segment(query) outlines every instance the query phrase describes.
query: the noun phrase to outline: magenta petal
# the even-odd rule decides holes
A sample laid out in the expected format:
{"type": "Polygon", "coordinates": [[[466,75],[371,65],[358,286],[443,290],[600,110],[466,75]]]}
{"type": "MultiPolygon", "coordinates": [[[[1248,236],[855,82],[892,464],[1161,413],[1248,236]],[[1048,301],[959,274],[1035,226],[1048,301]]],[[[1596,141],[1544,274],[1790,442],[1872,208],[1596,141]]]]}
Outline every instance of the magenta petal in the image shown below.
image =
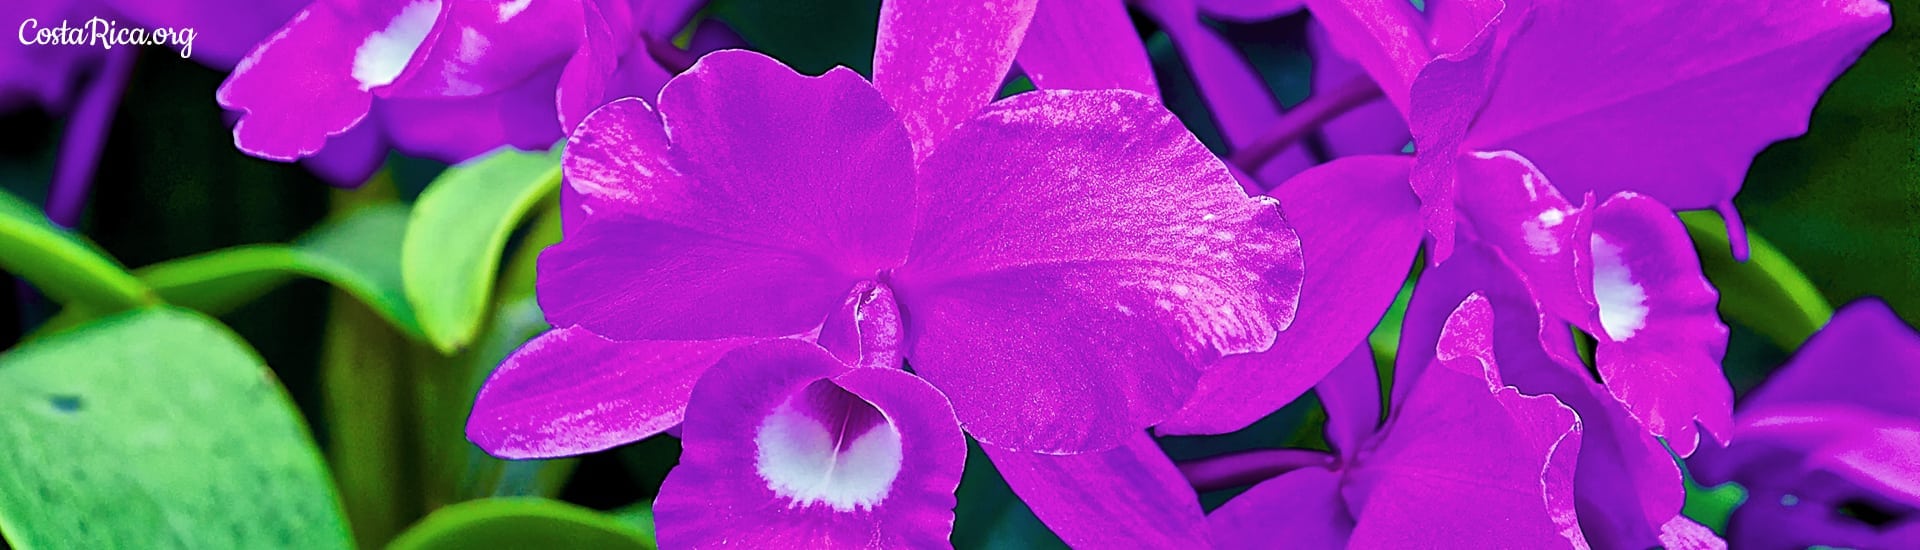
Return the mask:
{"type": "Polygon", "coordinates": [[[1920,419],[1920,370],[1913,367],[1920,364],[1920,333],[1907,326],[1883,300],[1867,297],[1841,308],[1827,325],[1804,344],[1789,363],[1771,375],[1767,381],[1747,396],[1746,407],[1803,403],[1848,403],[1885,414],[1920,419]]]}
{"type": "Polygon", "coordinates": [[[559,72],[555,68],[530,77],[518,85],[497,93],[473,97],[423,99],[384,99],[378,112],[387,133],[397,148],[408,154],[452,162],[463,162],[504,146],[530,151],[545,151],[563,137],[558,126],[554,90],[559,72]]]}
{"type": "Polygon", "coordinates": [[[708,56],[661,91],[663,128],[641,100],[619,100],[590,115],[572,137],[563,162],[569,185],[567,212],[587,219],[543,255],[540,294],[544,310],[555,325],[579,324],[616,339],[695,339],[728,336],[788,336],[813,329],[837,306],[855,281],[871,278],[905,258],[914,179],[905,131],[875,90],[849,70],[838,69],[820,77],[803,77],[757,53],[725,50],[708,56]]]}
{"type": "Polygon", "coordinates": [[[1346,57],[1359,63],[1374,80],[1393,104],[1402,112],[1408,112],[1408,93],[1417,74],[1434,56],[1424,41],[1426,26],[1421,13],[1409,2],[1401,0],[1306,0],[1307,6],[1318,23],[1327,31],[1332,43],[1346,57]]]}
{"type": "Polygon", "coordinates": [[[622,45],[616,42],[612,24],[600,9],[598,0],[582,1],[583,26],[576,49],[563,66],[560,79],[556,86],[556,110],[560,116],[563,132],[570,134],[588,114],[600,106],[609,102],[613,75],[618,67],[622,45]]]}
{"type": "MultiPolygon", "coordinates": [[[[382,134],[380,124],[370,119],[366,124],[360,124],[329,140],[329,146],[303,161],[303,165],[327,183],[336,187],[351,188],[358,187],[367,181],[387,159],[389,152],[389,143],[382,134]]],[[[369,117],[377,119],[380,110],[376,109],[369,117]]]]}
{"type": "MultiPolygon", "coordinates": [[[[659,110],[672,144],[671,152],[649,150],[603,160],[652,162],[664,155],[677,170],[670,176],[627,173],[640,215],[742,241],[828,254],[828,261],[865,275],[900,263],[906,251],[915,182],[907,133],[898,117],[873,86],[849,69],[839,68],[817,77],[802,76],[772,58],[750,51],[728,50],[707,55],[661,90],[659,110]]],[[[620,180],[600,179],[600,185],[610,187],[620,180]]],[[[578,174],[601,179],[616,174],[578,174]]]]}
{"type": "Polygon", "coordinates": [[[1298,320],[1278,337],[1269,351],[1226,357],[1202,376],[1195,396],[1179,413],[1155,429],[1166,434],[1217,434],[1238,430],[1282,407],[1314,385],[1364,340],[1401,288],[1421,239],[1417,201],[1406,184],[1410,160],[1404,157],[1347,157],[1303,172],[1274,191],[1299,236],[1306,264],[1298,320]]]}
{"type": "Polygon", "coordinates": [[[1732,390],[1720,368],[1729,332],[1716,313],[1718,295],[1701,273],[1699,261],[1684,227],[1666,206],[1648,197],[1624,194],[1609,199],[1594,211],[1591,241],[1595,291],[1602,331],[1592,331],[1600,341],[1595,356],[1597,369],[1608,390],[1653,434],[1662,437],[1681,456],[1691,455],[1697,444],[1699,427],[1724,440],[1732,428],[1732,390]]]}
{"type": "Polygon", "coordinates": [[[1329,550],[1346,548],[1355,523],[1340,492],[1341,473],[1321,468],[1303,468],[1262,482],[1232,499],[1207,516],[1216,546],[1223,549],[1268,549],[1280,544],[1305,550],[1329,550]]]}
{"type": "Polygon", "coordinates": [[[915,160],[926,158],[959,123],[970,119],[994,97],[1013,63],[1039,0],[1005,0],[998,2],[959,2],[948,0],[888,0],[882,4],[874,62],[873,83],[899,113],[912,139],[915,160]]]}
{"type": "Polygon", "coordinates": [[[1353,548],[1454,547],[1509,546],[1531,548],[1571,547],[1585,541],[1573,514],[1573,468],[1582,437],[1575,413],[1549,395],[1528,396],[1502,383],[1492,352],[1492,312],[1485,299],[1474,295],[1450,316],[1438,344],[1438,364],[1424,370],[1418,379],[1397,382],[1412,385],[1404,401],[1397,401],[1377,446],[1358,460],[1344,493],[1360,510],[1352,541],[1353,548]]]}
{"type": "Polygon", "coordinates": [[[1568,193],[1639,191],[1677,209],[1711,208],[1734,196],[1754,154],[1772,142],[1805,132],[1810,108],[1831,81],[1891,24],[1886,3],[1881,0],[1728,0],[1652,3],[1634,0],[1541,2],[1529,23],[1504,48],[1500,77],[1465,146],[1478,150],[1510,149],[1521,151],[1545,169],[1568,193]]]}
{"type": "Polygon", "coordinates": [[[1127,89],[1151,96],[1159,95],[1145,47],[1128,16],[1123,0],[1040,0],[1016,59],[1022,70],[1039,89],[1127,89]]]}
{"type": "Polygon", "coordinates": [[[1227,354],[1266,350],[1292,317],[1301,278],[1298,242],[1270,199],[1246,197],[1223,165],[1152,98],[1125,91],[1036,91],[1004,100],[966,124],[922,165],[921,213],[909,262],[892,276],[908,322],[909,360],[915,369],[954,398],[956,409],[971,433],[983,441],[1013,449],[1063,453],[1094,451],[1119,445],[1127,435],[1163,420],[1188,398],[1201,369],[1227,354]]]}
{"type": "Polygon", "coordinates": [[[781,249],[745,243],[660,222],[629,217],[624,219],[594,218],[540,254],[537,295],[550,324],[577,324],[612,338],[693,340],[741,336],[778,337],[805,333],[818,326],[859,278],[834,270],[815,257],[781,249]]]}
{"type": "Polygon", "coordinates": [[[854,287],[839,310],[827,318],[819,333],[818,343],[846,364],[861,367],[902,368],[901,344],[904,332],[897,304],[890,289],[884,285],[863,281],[854,287]]]}
{"type": "Polygon", "coordinates": [[[758,341],[754,339],[731,339],[707,341],[610,341],[578,327],[551,330],[520,347],[493,372],[477,396],[467,427],[467,438],[489,453],[506,459],[547,458],[593,452],[643,439],[679,423],[696,379],[730,350],[758,341]]]}
{"type": "Polygon", "coordinates": [[[440,3],[424,0],[413,4],[383,3],[360,7],[365,11],[345,11],[331,3],[319,2],[308,7],[251,52],[222,85],[215,96],[223,107],[244,112],[234,129],[236,146],[249,154],[274,160],[289,161],[314,154],[333,136],[349,130],[366,116],[374,95],[368,90],[393,82],[417,45],[424,37],[423,25],[430,25],[440,3]]]}
{"type": "Polygon", "coordinates": [[[983,448],[1011,488],[1055,534],[1073,548],[1207,548],[1207,523],[1195,492],[1172,462],[1146,432],[1140,432],[1121,446],[1101,452],[1059,456],[1005,450],[990,446],[983,448]]]}
{"type": "Polygon", "coordinates": [[[666,477],[654,506],[662,546],[680,548],[735,546],[750,548],[920,548],[946,546],[952,528],[954,497],[966,456],[966,443],[941,393],[902,370],[846,367],[821,348],[798,340],[776,340],[737,350],[718,362],[694,387],[683,432],[682,462],[666,477]]]}
{"type": "MultiPolygon", "coordinates": [[[[377,92],[383,97],[438,98],[472,97],[501,92],[519,85],[532,75],[561,65],[583,40],[582,1],[507,3],[443,0],[445,7],[436,28],[416,54],[404,76],[377,92]]],[[[550,81],[543,89],[550,104],[554,87],[550,81]]]]}

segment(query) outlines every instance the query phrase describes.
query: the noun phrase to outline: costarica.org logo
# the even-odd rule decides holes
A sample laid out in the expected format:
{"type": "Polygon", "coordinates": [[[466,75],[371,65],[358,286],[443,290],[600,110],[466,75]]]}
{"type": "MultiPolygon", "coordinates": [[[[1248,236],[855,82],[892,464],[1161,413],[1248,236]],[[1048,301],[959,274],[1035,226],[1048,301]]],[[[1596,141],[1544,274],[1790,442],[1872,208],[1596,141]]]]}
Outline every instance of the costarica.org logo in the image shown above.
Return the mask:
{"type": "Polygon", "coordinates": [[[55,27],[42,26],[38,20],[30,18],[22,21],[18,32],[20,43],[24,45],[73,46],[95,46],[108,50],[116,46],[167,46],[177,50],[183,58],[191,58],[193,43],[198,33],[192,28],[145,28],[120,26],[117,22],[95,17],[78,26],[70,26],[64,19],[55,27]]]}

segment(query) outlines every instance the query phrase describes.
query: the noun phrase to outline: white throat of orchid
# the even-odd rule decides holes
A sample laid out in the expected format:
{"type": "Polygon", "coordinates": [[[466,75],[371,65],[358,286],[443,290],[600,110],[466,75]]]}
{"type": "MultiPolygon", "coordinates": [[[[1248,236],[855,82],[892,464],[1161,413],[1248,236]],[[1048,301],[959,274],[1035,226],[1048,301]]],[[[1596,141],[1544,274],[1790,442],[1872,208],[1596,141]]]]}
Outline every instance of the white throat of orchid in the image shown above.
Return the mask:
{"type": "Polygon", "coordinates": [[[1593,285],[1601,323],[1608,337],[1617,342],[1628,339],[1645,326],[1648,312],[1647,295],[1644,289],[1635,282],[1621,254],[1622,250],[1595,233],[1591,239],[1594,264],[1593,285]]]}
{"type": "Polygon", "coordinates": [[[370,34],[354,53],[351,76],[360,83],[360,89],[364,91],[390,84],[403,72],[434,26],[442,8],[441,0],[418,0],[407,5],[389,22],[385,29],[370,34]]]}
{"type": "Polygon", "coordinates": [[[755,438],[757,473],[776,494],[790,499],[789,509],[824,503],[838,512],[869,510],[885,499],[902,466],[903,450],[900,434],[888,418],[871,404],[822,379],[775,408],[758,427],[755,438]]]}

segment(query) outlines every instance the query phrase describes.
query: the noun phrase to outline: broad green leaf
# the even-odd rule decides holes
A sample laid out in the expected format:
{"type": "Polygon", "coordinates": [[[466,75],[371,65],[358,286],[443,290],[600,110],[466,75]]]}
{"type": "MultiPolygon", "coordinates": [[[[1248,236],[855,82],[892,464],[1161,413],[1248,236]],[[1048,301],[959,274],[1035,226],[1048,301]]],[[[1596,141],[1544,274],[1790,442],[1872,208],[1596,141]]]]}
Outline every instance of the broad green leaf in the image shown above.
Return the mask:
{"type": "Polygon", "coordinates": [[[508,150],[448,170],[423,192],[413,210],[402,249],[405,297],[413,304],[427,338],[443,353],[452,354],[472,342],[484,322],[503,252],[513,231],[537,204],[556,195],[560,180],[558,153],[535,154],[508,150]]]}
{"type": "Polygon", "coordinates": [[[296,246],[311,256],[338,279],[327,279],[369,305],[377,313],[409,336],[419,337],[423,334],[414,311],[405,300],[401,263],[401,247],[409,214],[407,206],[395,202],[358,208],[344,217],[323,225],[298,240],[296,246]]]}
{"type": "MultiPolygon", "coordinates": [[[[385,204],[365,208],[341,219],[321,225],[294,245],[269,244],[245,245],[159,263],[134,271],[139,281],[165,302],[218,316],[258,298],[297,277],[312,277],[340,288],[375,311],[390,324],[416,339],[423,337],[413,311],[404,298],[399,279],[399,246],[407,212],[403,205],[385,204]]],[[[56,332],[90,318],[91,311],[69,308],[44,325],[37,334],[56,332]]]]}
{"type": "Polygon", "coordinates": [[[19,548],[346,548],[352,545],[332,483],[317,447],[286,393],[252,349],[218,323],[193,312],[156,307],[108,317],[28,344],[0,357],[0,530],[19,548]]]}
{"type": "Polygon", "coordinates": [[[25,279],[60,303],[93,312],[106,313],[152,304],[157,300],[152,292],[118,263],[97,247],[68,231],[50,223],[40,211],[9,193],[0,192],[0,267],[25,279]]]}
{"type": "Polygon", "coordinates": [[[1748,230],[1750,253],[1747,263],[1738,262],[1731,255],[1726,227],[1718,214],[1710,211],[1689,211],[1680,214],[1700,256],[1704,273],[1720,292],[1719,310],[1723,316],[1748,327],[1765,336],[1783,350],[1792,351],[1826,323],[1833,313],[1832,307],[1801,271],[1775,247],[1755,232],[1748,230]]]}
{"type": "Polygon", "coordinates": [[[464,502],[435,511],[395,540],[389,550],[447,550],[513,548],[587,548],[611,550],[656,548],[652,537],[629,523],[618,518],[564,502],[538,498],[498,498],[464,502]]]}

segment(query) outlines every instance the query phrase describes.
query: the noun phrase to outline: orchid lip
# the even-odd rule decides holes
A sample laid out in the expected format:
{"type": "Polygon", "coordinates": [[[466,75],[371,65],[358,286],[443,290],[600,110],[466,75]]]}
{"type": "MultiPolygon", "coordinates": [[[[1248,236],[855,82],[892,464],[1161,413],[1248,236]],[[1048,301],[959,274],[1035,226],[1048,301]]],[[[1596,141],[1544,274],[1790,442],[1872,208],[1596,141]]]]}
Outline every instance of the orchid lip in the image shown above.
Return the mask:
{"type": "Polygon", "coordinates": [[[903,464],[903,448],[900,431],[886,415],[868,402],[825,379],[813,383],[771,411],[755,431],[756,471],[774,493],[789,500],[788,508],[803,508],[823,503],[838,512],[867,511],[884,502],[903,464]]]}

